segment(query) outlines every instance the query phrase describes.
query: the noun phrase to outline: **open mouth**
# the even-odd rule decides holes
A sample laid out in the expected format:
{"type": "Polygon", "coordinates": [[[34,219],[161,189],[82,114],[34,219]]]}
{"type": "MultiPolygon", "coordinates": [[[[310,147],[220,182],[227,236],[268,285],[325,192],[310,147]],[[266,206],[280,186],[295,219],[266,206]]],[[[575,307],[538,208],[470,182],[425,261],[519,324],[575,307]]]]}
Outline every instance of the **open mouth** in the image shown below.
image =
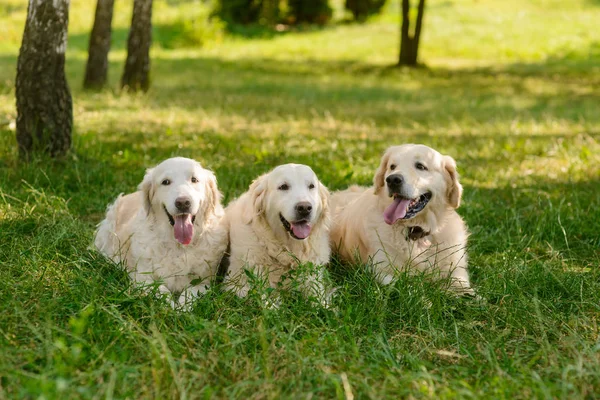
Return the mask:
{"type": "Polygon", "coordinates": [[[308,237],[311,231],[311,227],[307,220],[301,220],[293,222],[289,222],[283,217],[280,212],[280,219],[282,223],[284,228],[293,238],[298,240],[302,240],[308,237]]]}
{"type": "Polygon", "coordinates": [[[401,219],[406,220],[412,218],[422,211],[433,196],[430,191],[414,199],[407,199],[397,194],[393,194],[393,203],[389,206],[388,206],[384,212],[384,219],[386,223],[390,225],[401,219]]]}
{"type": "Polygon", "coordinates": [[[194,231],[194,223],[196,216],[191,214],[184,214],[172,215],[167,211],[166,206],[163,205],[163,209],[168,217],[170,223],[174,229],[174,236],[177,241],[182,244],[187,245],[191,243],[193,237],[194,231]]]}

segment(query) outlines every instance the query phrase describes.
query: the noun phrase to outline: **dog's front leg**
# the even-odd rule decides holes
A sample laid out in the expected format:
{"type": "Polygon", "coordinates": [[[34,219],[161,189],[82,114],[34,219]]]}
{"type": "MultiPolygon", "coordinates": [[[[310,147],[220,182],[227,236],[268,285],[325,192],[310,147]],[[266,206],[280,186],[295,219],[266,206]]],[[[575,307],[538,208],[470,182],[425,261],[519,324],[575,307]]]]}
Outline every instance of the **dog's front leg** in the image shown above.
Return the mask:
{"type": "Polygon", "coordinates": [[[458,266],[453,268],[450,275],[452,279],[451,286],[452,290],[458,294],[475,296],[475,292],[471,286],[470,283],[468,272],[465,265],[463,266],[458,266]]]}
{"type": "Polygon", "coordinates": [[[237,276],[231,277],[227,277],[225,280],[225,285],[226,289],[234,292],[238,297],[243,298],[247,297],[250,290],[249,284],[246,276],[241,276],[245,273],[243,271],[242,274],[238,274],[237,276]]]}
{"type": "Polygon", "coordinates": [[[377,281],[381,284],[386,286],[392,283],[396,280],[396,273],[398,269],[394,264],[394,260],[392,260],[390,255],[382,249],[379,249],[373,256],[371,260],[372,265],[371,268],[374,275],[377,281]]]}
{"type": "Polygon", "coordinates": [[[327,274],[324,266],[311,266],[306,273],[298,277],[301,281],[300,288],[303,294],[307,297],[314,297],[324,308],[329,308],[331,305],[332,296],[335,290],[333,289],[327,290],[327,274]]]}
{"type": "Polygon", "coordinates": [[[189,311],[193,305],[193,303],[198,297],[206,292],[208,288],[208,283],[201,283],[196,285],[191,286],[183,290],[180,295],[177,302],[180,307],[181,307],[183,311],[189,311]]]}
{"type": "Polygon", "coordinates": [[[468,264],[467,255],[463,244],[452,246],[442,251],[437,255],[438,259],[438,266],[443,275],[451,278],[451,290],[461,295],[475,295],[475,291],[471,288],[468,270],[468,264]]]}
{"type": "MultiPolygon", "coordinates": [[[[155,280],[153,274],[150,272],[140,272],[137,270],[130,272],[130,278],[134,281],[135,285],[141,288],[147,293],[152,293],[156,283],[161,281],[155,280]]],[[[157,298],[162,299],[166,299],[172,308],[176,308],[177,304],[173,301],[172,297],[172,293],[164,283],[162,283],[156,287],[157,290],[155,294],[157,298]]]]}

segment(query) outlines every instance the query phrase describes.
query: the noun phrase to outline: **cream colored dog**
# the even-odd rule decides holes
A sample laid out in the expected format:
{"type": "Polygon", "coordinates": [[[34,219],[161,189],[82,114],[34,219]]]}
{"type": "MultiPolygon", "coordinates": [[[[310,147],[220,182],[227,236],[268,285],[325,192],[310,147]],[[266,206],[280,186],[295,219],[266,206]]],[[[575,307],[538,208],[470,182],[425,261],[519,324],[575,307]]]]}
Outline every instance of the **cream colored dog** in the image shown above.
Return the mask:
{"type": "Polygon", "coordinates": [[[254,181],[248,191],[226,207],[226,217],[229,225],[231,250],[229,270],[225,278],[225,284],[227,288],[234,291],[241,297],[246,296],[250,288],[244,269],[252,270],[259,278],[267,279],[270,286],[275,287],[280,283],[282,277],[300,264],[313,263],[314,270],[301,281],[301,287],[305,294],[315,295],[322,301],[327,302],[323,283],[324,265],[328,263],[330,255],[329,234],[329,215],[328,208],[329,194],[325,186],[321,184],[312,169],[305,165],[288,164],[279,166],[254,181]]]}
{"type": "Polygon", "coordinates": [[[179,157],[166,160],[154,168],[148,169],[138,191],[124,196],[120,195],[113,204],[108,207],[106,218],[98,226],[94,245],[104,254],[117,263],[122,262],[135,282],[148,284],[158,280],[161,284],[158,288],[161,293],[181,293],[177,302],[172,302],[172,306],[182,305],[207,289],[207,285],[216,272],[227,245],[227,232],[222,220],[224,216],[215,176],[194,160],[179,157]],[[193,280],[200,279],[200,283],[191,284],[193,280]]]}
{"type": "Polygon", "coordinates": [[[383,284],[388,284],[394,280],[396,271],[404,268],[435,272],[444,277],[451,276],[453,289],[463,293],[472,293],[469,281],[466,249],[468,234],[465,224],[455,210],[459,206],[462,194],[462,187],[458,179],[455,161],[449,156],[445,156],[424,145],[407,144],[391,147],[385,152],[374,178],[374,187],[368,189],[356,187],[332,194],[331,204],[333,217],[331,237],[332,245],[346,261],[353,261],[357,255],[363,262],[371,260],[377,279],[383,284]]]}

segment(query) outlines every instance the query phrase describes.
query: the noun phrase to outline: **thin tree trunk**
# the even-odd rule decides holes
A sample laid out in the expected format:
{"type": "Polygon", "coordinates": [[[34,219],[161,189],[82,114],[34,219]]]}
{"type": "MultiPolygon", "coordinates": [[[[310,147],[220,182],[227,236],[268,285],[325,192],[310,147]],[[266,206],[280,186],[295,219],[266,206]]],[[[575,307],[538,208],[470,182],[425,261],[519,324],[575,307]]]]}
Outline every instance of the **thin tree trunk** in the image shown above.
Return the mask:
{"type": "Polygon", "coordinates": [[[399,65],[404,66],[417,66],[418,62],[418,52],[425,6],[425,0],[419,0],[418,9],[414,35],[410,37],[410,24],[409,17],[410,5],[409,0],[402,0],[402,11],[401,34],[401,40],[399,61],[399,65]]]}
{"type": "Polygon", "coordinates": [[[401,13],[402,11],[401,28],[401,40],[399,61],[399,65],[409,65],[410,59],[411,50],[412,42],[409,34],[409,30],[410,24],[409,17],[410,5],[409,0],[402,0],[402,6],[401,13]]]}
{"type": "Polygon", "coordinates": [[[123,75],[121,82],[121,87],[134,91],[141,90],[146,91],[149,87],[150,83],[149,79],[150,61],[149,52],[151,41],[152,26],[151,22],[152,6],[152,0],[134,0],[134,4],[132,22],[128,40],[128,52],[123,75]]]}
{"type": "Polygon", "coordinates": [[[414,63],[416,66],[418,59],[418,52],[422,27],[423,16],[424,14],[425,0],[419,0],[418,10],[415,29],[415,33],[413,39],[413,55],[414,63]]]}
{"type": "Polygon", "coordinates": [[[16,103],[17,109],[16,136],[20,154],[24,158],[34,151],[44,151],[54,157],[64,155],[69,149],[71,145],[72,117],[72,99],[64,71],[69,11],[69,0],[29,0],[29,4],[23,37],[17,64],[16,89],[16,103]]]}
{"type": "Polygon", "coordinates": [[[111,28],[114,4],[114,0],[98,0],[95,14],[94,25],[90,36],[88,58],[84,81],[84,88],[89,89],[100,89],[105,86],[107,80],[108,64],[108,54],[110,49],[111,39],[111,28]]]}

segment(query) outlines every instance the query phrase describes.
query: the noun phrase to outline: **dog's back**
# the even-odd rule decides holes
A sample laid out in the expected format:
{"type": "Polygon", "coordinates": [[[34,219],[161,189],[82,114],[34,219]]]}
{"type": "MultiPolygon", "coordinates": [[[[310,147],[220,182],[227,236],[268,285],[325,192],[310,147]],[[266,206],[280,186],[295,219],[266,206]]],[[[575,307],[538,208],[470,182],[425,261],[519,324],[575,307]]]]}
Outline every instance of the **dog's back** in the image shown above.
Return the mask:
{"type": "Polygon", "coordinates": [[[121,193],[114,202],[107,207],[106,218],[98,224],[94,243],[99,251],[116,262],[120,262],[126,249],[124,249],[126,239],[129,235],[124,233],[125,228],[138,212],[142,205],[142,193],[138,191],[124,196],[121,193]]]}
{"type": "Polygon", "coordinates": [[[345,207],[352,202],[361,196],[365,191],[370,189],[369,187],[365,187],[356,185],[352,185],[347,189],[331,193],[330,200],[330,205],[332,212],[332,216],[335,220],[337,214],[345,207]]]}

